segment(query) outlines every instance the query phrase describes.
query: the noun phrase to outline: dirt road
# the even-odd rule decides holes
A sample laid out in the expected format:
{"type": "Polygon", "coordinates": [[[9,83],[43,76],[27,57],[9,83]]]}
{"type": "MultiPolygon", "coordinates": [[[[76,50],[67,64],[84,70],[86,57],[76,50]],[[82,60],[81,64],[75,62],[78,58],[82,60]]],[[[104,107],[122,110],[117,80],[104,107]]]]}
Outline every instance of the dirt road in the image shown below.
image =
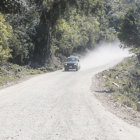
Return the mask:
{"type": "Polygon", "coordinates": [[[90,90],[91,82],[92,77],[97,73],[114,65],[119,61],[113,61],[113,63],[109,63],[109,65],[102,66],[91,69],[75,72],[74,71],[68,72],[59,71],[38,76],[21,83],[5,89],[0,90],[0,140],[140,140],[140,129],[130,125],[125,122],[109,112],[102,105],[95,97],[93,93],[92,94],[90,90]]]}

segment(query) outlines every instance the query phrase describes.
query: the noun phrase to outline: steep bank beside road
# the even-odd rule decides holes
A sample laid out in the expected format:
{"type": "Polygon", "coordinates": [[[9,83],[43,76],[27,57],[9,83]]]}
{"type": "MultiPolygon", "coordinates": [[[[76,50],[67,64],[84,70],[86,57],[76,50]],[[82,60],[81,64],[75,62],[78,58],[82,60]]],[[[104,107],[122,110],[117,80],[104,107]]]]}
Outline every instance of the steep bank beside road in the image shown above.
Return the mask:
{"type": "Polygon", "coordinates": [[[39,68],[34,69],[28,66],[21,66],[14,64],[8,63],[4,65],[1,65],[0,68],[0,88],[4,88],[20,82],[28,79],[36,75],[50,72],[55,71],[61,68],[63,67],[59,65],[56,68],[54,65],[46,66],[48,67],[43,66],[39,68]]]}
{"type": "Polygon", "coordinates": [[[96,91],[96,97],[112,112],[123,119],[131,124],[133,124],[140,127],[140,113],[136,111],[137,109],[136,103],[140,100],[139,96],[140,97],[139,93],[140,89],[139,85],[140,81],[139,76],[140,78],[139,64],[137,59],[134,55],[133,57],[127,58],[122,62],[116,66],[108,70],[106,70],[101,73],[100,73],[93,78],[93,85],[96,85],[96,89],[93,90],[96,91]]]}

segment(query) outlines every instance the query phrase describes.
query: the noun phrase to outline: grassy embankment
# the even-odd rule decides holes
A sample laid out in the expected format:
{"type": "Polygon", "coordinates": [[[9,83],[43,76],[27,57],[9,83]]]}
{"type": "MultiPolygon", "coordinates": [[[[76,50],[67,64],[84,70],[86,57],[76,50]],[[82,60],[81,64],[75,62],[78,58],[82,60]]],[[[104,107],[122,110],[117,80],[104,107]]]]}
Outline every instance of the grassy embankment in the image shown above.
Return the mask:
{"type": "Polygon", "coordinates": [[[20,66],[15,64],[7,63],[7,64],[0,66],[0,87],[7,86],[19,81],[30,77],[30,76],[40,74],[49,72],[54,71],[58,69],[60,69],[61,65],[60,67],[56,67],[53,65],[52,65],[45,67],[45,66],[43,67],[34,69],[27,66],[20,66]]]}
{"type": "Polygon", "coordinates": [[[105,86],[107,90],[107,91],[111,92],[114,99],[114,101],[132,108],[136,109],[136,104],[140,99],[140,66],[136,57],[132,57],[130,58],[126,58],[124,61],[113,68],[109,70],[107,70],[99,74],[102,79],[103,79],[105,86]]]}

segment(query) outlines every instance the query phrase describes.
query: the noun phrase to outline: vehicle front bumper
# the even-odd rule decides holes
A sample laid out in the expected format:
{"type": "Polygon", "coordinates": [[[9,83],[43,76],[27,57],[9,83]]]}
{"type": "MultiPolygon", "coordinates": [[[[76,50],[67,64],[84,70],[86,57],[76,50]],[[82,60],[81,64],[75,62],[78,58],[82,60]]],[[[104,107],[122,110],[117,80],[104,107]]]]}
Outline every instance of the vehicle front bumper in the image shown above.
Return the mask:
{"type": "Polygon", "coordinates": [[[72,65],[68,64],[63,66],[65,67],[63,68],[68,69],[76,69],[77,67],[77,65],[71,64],[72,65]]]}

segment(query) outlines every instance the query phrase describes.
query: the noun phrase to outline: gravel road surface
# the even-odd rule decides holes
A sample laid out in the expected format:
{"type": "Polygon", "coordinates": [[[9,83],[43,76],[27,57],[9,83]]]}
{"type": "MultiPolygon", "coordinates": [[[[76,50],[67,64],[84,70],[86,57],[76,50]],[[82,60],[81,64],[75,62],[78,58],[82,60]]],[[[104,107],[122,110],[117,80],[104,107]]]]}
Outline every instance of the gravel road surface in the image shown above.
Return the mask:
{"type": "Polygon", "coordinates": [[[92,81],[92,77],[96,74],[101,71],[109,68],[118,63],[121,60],[117,60],[109,63],[108,65],[104,65],[85,70],[65,72],[63,70],[51,73],[44,74],[30,79],[19,84],[0,90],[0,140],[140,140],[140,129],[136,127],[130,125],[125,122],[108,111],[95,97],[90,88],[92,81]]]}

